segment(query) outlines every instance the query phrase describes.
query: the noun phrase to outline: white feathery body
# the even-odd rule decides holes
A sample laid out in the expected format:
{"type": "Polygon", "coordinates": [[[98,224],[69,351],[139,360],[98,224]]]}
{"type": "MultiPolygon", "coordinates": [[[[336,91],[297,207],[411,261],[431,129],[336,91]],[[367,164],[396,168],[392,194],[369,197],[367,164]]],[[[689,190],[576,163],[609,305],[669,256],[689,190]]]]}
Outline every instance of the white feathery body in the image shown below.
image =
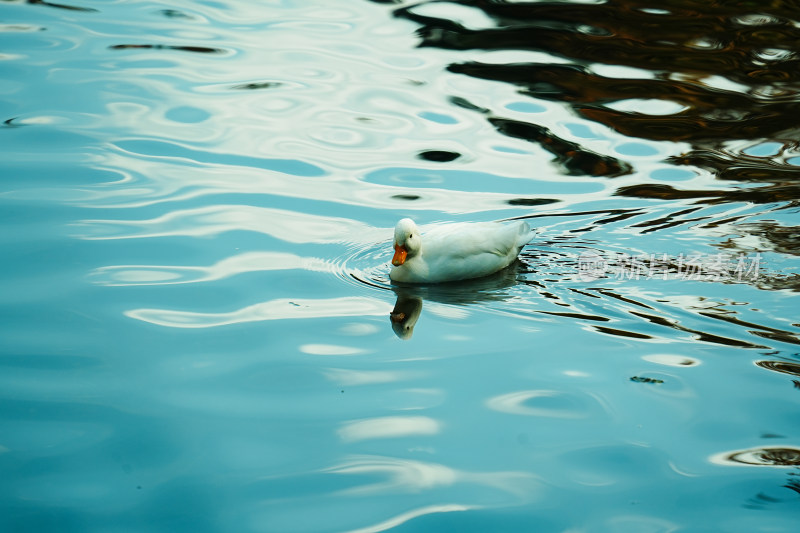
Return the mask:
{"type": "Polygon", "coordinates": [[[524,220],[507,223],[488,222],[484,223],[456,223],[434,227],[422,233],[410,219],[402,219],[395,228],[395,247],[402,247],[408,252],[403,264],[395,264],[390,273],[390,277],[393,281],[409,283],[437,283],[482,277],[498,271],[510,265],[517,257],[524,245],[530,241],[532,233],[529,225],[524,220]]]}

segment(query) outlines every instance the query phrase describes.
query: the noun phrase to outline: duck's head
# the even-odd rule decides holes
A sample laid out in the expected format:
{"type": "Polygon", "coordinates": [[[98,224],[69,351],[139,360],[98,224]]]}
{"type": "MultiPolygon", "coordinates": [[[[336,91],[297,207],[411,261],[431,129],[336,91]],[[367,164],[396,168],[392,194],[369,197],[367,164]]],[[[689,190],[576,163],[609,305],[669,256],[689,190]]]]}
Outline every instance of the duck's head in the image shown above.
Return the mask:
{"type": "Polygon", "coordinates": [[[410,219],[406,218],[399,221],[395,227],[394,238],[394,246],[395,252],[392,261],[393,266],[399,266],[403,264],[408,257],[412,257],[418,253],[421,247],[421,239],[417,225],[410,219]]]}

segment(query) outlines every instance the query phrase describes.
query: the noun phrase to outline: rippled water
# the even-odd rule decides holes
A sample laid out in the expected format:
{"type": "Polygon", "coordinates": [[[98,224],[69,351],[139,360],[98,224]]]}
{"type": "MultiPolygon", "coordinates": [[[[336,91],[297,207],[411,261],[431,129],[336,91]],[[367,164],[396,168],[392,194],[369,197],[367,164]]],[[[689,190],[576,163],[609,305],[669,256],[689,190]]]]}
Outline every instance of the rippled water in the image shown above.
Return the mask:
{"type": "Polygon", "coordinates": [[[800,225],[800,67],[800,9],[792,2],[609,1],[605,2],[177,1],[1,1],[0,6],[0,205],[2,264],[0,311],[0,528],[4,531],[232,531],[274,532],[360,531],[796,531],[800,507],[800,225]],[[526,218],[538,231],[518,263],[495,276],[471,282],[427,287],[393,286],[388,279],[392,227],[405,215],[421,223],[526,218]]]}

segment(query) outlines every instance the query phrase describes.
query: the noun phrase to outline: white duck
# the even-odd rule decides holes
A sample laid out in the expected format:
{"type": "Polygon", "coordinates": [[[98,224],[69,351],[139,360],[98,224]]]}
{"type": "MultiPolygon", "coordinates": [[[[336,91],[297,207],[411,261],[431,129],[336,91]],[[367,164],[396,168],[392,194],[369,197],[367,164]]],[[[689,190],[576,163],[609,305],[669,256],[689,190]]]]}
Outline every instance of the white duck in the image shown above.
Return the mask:
{"type": "Polygon", "coordinates": [[[494,222],[449,224],[433,228],[422,235],[414,222],[406,217],[397,223],[394,234],[394,253],[390,278],[394,281],[410,283],[435,283],[468,279],[489,275],[506,267],[514,261],[524,245],[528,243],[532,235],[530,226],[524,221],[503,224],[494,222]]]}

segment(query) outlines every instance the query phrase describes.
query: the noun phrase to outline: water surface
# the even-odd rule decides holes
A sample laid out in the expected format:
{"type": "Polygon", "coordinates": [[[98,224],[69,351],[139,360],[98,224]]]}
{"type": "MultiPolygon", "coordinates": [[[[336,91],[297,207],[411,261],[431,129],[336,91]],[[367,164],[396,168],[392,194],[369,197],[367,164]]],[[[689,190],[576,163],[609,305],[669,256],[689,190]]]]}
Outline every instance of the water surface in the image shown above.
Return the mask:
{"type": "Polygon", "coordinates": [[[1,298],[0,303],[0,524],[2,531],[270,531],[742,531],[795,531],[800,509],[800,381],[798,132],[800,11],[790,2],[753,7],[749,2],[264,2],[32,1],[0,1],[1,298]],[[526,218],[538,231],[512,268],[482,280],[434,287],[400,287],[389,282],[392,227],[406,215],[422,224],[526,218]],[[403,323],[389,321],[392,309],[403,310],[403,323]]]}

